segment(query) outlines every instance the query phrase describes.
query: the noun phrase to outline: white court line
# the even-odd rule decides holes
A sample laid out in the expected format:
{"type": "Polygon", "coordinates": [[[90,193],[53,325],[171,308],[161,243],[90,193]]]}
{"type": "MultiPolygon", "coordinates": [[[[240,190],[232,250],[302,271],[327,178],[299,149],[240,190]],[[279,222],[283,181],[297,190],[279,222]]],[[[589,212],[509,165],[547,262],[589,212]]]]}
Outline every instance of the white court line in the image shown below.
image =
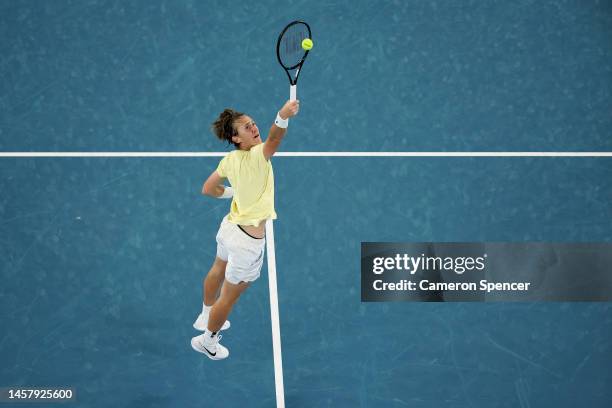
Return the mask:
{"type": "MultiPolygon", "coordinates": [[[[555,152],[551,151],[529,152],[447,152],[333,152],[277,152],[274,157],[612,157],[612,152],[555,152]]],[[[17,157],[32,158],[41,157],[45,158],[78,157],[138,157],[142,158],[153,157],[224,157],[229,152],[0,152],[0,157],[17,157]]]]}
{"type": "Polygon", "coordinates": [[[280,328],[280,323],[276,274],[275,247],[274,240],[273,221],[269,218],[266,222],[266,243],[270,302],[273,349],[273,355],[275,379],[275,385],[277,408],[285,408],[281,345],[280,328]]]}

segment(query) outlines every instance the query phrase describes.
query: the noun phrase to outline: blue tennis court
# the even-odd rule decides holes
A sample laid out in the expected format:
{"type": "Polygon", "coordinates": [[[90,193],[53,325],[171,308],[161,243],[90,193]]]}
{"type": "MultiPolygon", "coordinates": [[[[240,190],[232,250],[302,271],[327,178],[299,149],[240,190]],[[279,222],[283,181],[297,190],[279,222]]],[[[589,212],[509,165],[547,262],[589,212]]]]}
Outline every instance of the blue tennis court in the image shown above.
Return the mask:
{"type": "MultiPolygon", "coordinates": [[[[598,155],[612,150],[612,7],[603,1],[382,2],[285,3],[272,1],[229,6],[221,2],[137,2],[108,1],[5,2],[0,5],[0,72],[0,251],[2,284],[0,288],[0,387],[72,387],[77,401],[66,406],[93,407],[276,407],[276,399],[267,268],[236,305],[223,341],[232,353],[226,361],[211,361],[191,349],[192,323],[201,309],[202,281],[215,256],[215,234],[230,202],[201,196],[202,184],[221,157],[86,157],[94,152],[230,152],[208,129],[222,108],[235,107],[257,119],[263,134],[288,96],[287,79],[276,61],[274,46],[280,28],[297,18],[310,22],[315,44],[297,85],[302,110],[291,122],[281,152],[531,152],[593,152],[587,157],[321,157],[283,156],[273,158],[276,188],[275,246],[286,407],[608,407],[612,402],[612,306],[607,302],[365,303],[360,300],[360,242],[612,242],[612,158],[598,155]],[[7,152],[83,152],[83,157],[7,157],[7,152]]],[[[576,280],[589,273],[576,270],[576,280]]]]}

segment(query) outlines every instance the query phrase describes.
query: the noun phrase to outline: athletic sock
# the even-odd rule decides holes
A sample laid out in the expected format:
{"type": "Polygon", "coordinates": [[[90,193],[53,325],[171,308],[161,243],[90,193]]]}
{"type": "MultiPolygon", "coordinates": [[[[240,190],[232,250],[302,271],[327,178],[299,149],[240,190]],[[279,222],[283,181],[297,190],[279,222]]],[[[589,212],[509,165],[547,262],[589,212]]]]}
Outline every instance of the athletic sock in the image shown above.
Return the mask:
{"type": "Polygon", "coordinates": [[[207,306],[204,302],[203,305],[202,314],[204,314],[208,315],[212,307],[213,306],[207,306]]]}
{"type": "Polygon", "coordinates": [[[207,328],[204,333],[203,335],[204,339],[211,340],[217,335],[217,332],[212,332],[207,328]]]}

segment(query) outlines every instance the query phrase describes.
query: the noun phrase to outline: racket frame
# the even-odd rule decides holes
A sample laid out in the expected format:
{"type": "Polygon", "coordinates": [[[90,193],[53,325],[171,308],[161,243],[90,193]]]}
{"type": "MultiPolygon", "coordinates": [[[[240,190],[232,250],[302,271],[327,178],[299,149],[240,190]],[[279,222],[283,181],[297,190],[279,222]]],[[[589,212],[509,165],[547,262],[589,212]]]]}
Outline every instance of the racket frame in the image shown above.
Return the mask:
{"type": "Polygon", "coordinates": [[[286,67],[283,63],[280,57],[280,48],[281,40],[283,36],[291,26],[298,24],[302,24],[306,26],[308,33],[308,38],[312,39],[312,33],[310,27],[306,22],[299,20],[295,20],[288,24],[282,31],[279,35],[277,41],[276,52],[278,61],[281,66],[285,71],[288,77],[290,84],[290,100],[296,100],[297,96],[297,83],[302,66],[306,59],[310,51],[311,50],[306,50],[301,60],[296,64],[290,67],[286,67]],[[295,74],[295,78],[292,77],[289,71],[293,71],[291,70],[296,70],[295,74]]]}

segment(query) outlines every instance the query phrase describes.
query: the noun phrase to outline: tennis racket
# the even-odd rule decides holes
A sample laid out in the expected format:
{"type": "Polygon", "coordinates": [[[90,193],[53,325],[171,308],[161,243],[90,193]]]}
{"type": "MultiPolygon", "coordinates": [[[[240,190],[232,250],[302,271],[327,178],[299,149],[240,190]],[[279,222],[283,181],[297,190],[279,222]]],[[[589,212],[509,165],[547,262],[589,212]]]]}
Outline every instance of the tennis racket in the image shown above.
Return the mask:
{"type": "Polygon", "coordinates": [[[276,48],[278,61],[287,74],[290,84],[290,100],[296,100],[297,92],[297,81],[302,67],[309,51],[302,48],[302,41],[307,38],[313,39],[309,25],[302,21],[293,21],[286,26],[279,35],[276,48]]]}

